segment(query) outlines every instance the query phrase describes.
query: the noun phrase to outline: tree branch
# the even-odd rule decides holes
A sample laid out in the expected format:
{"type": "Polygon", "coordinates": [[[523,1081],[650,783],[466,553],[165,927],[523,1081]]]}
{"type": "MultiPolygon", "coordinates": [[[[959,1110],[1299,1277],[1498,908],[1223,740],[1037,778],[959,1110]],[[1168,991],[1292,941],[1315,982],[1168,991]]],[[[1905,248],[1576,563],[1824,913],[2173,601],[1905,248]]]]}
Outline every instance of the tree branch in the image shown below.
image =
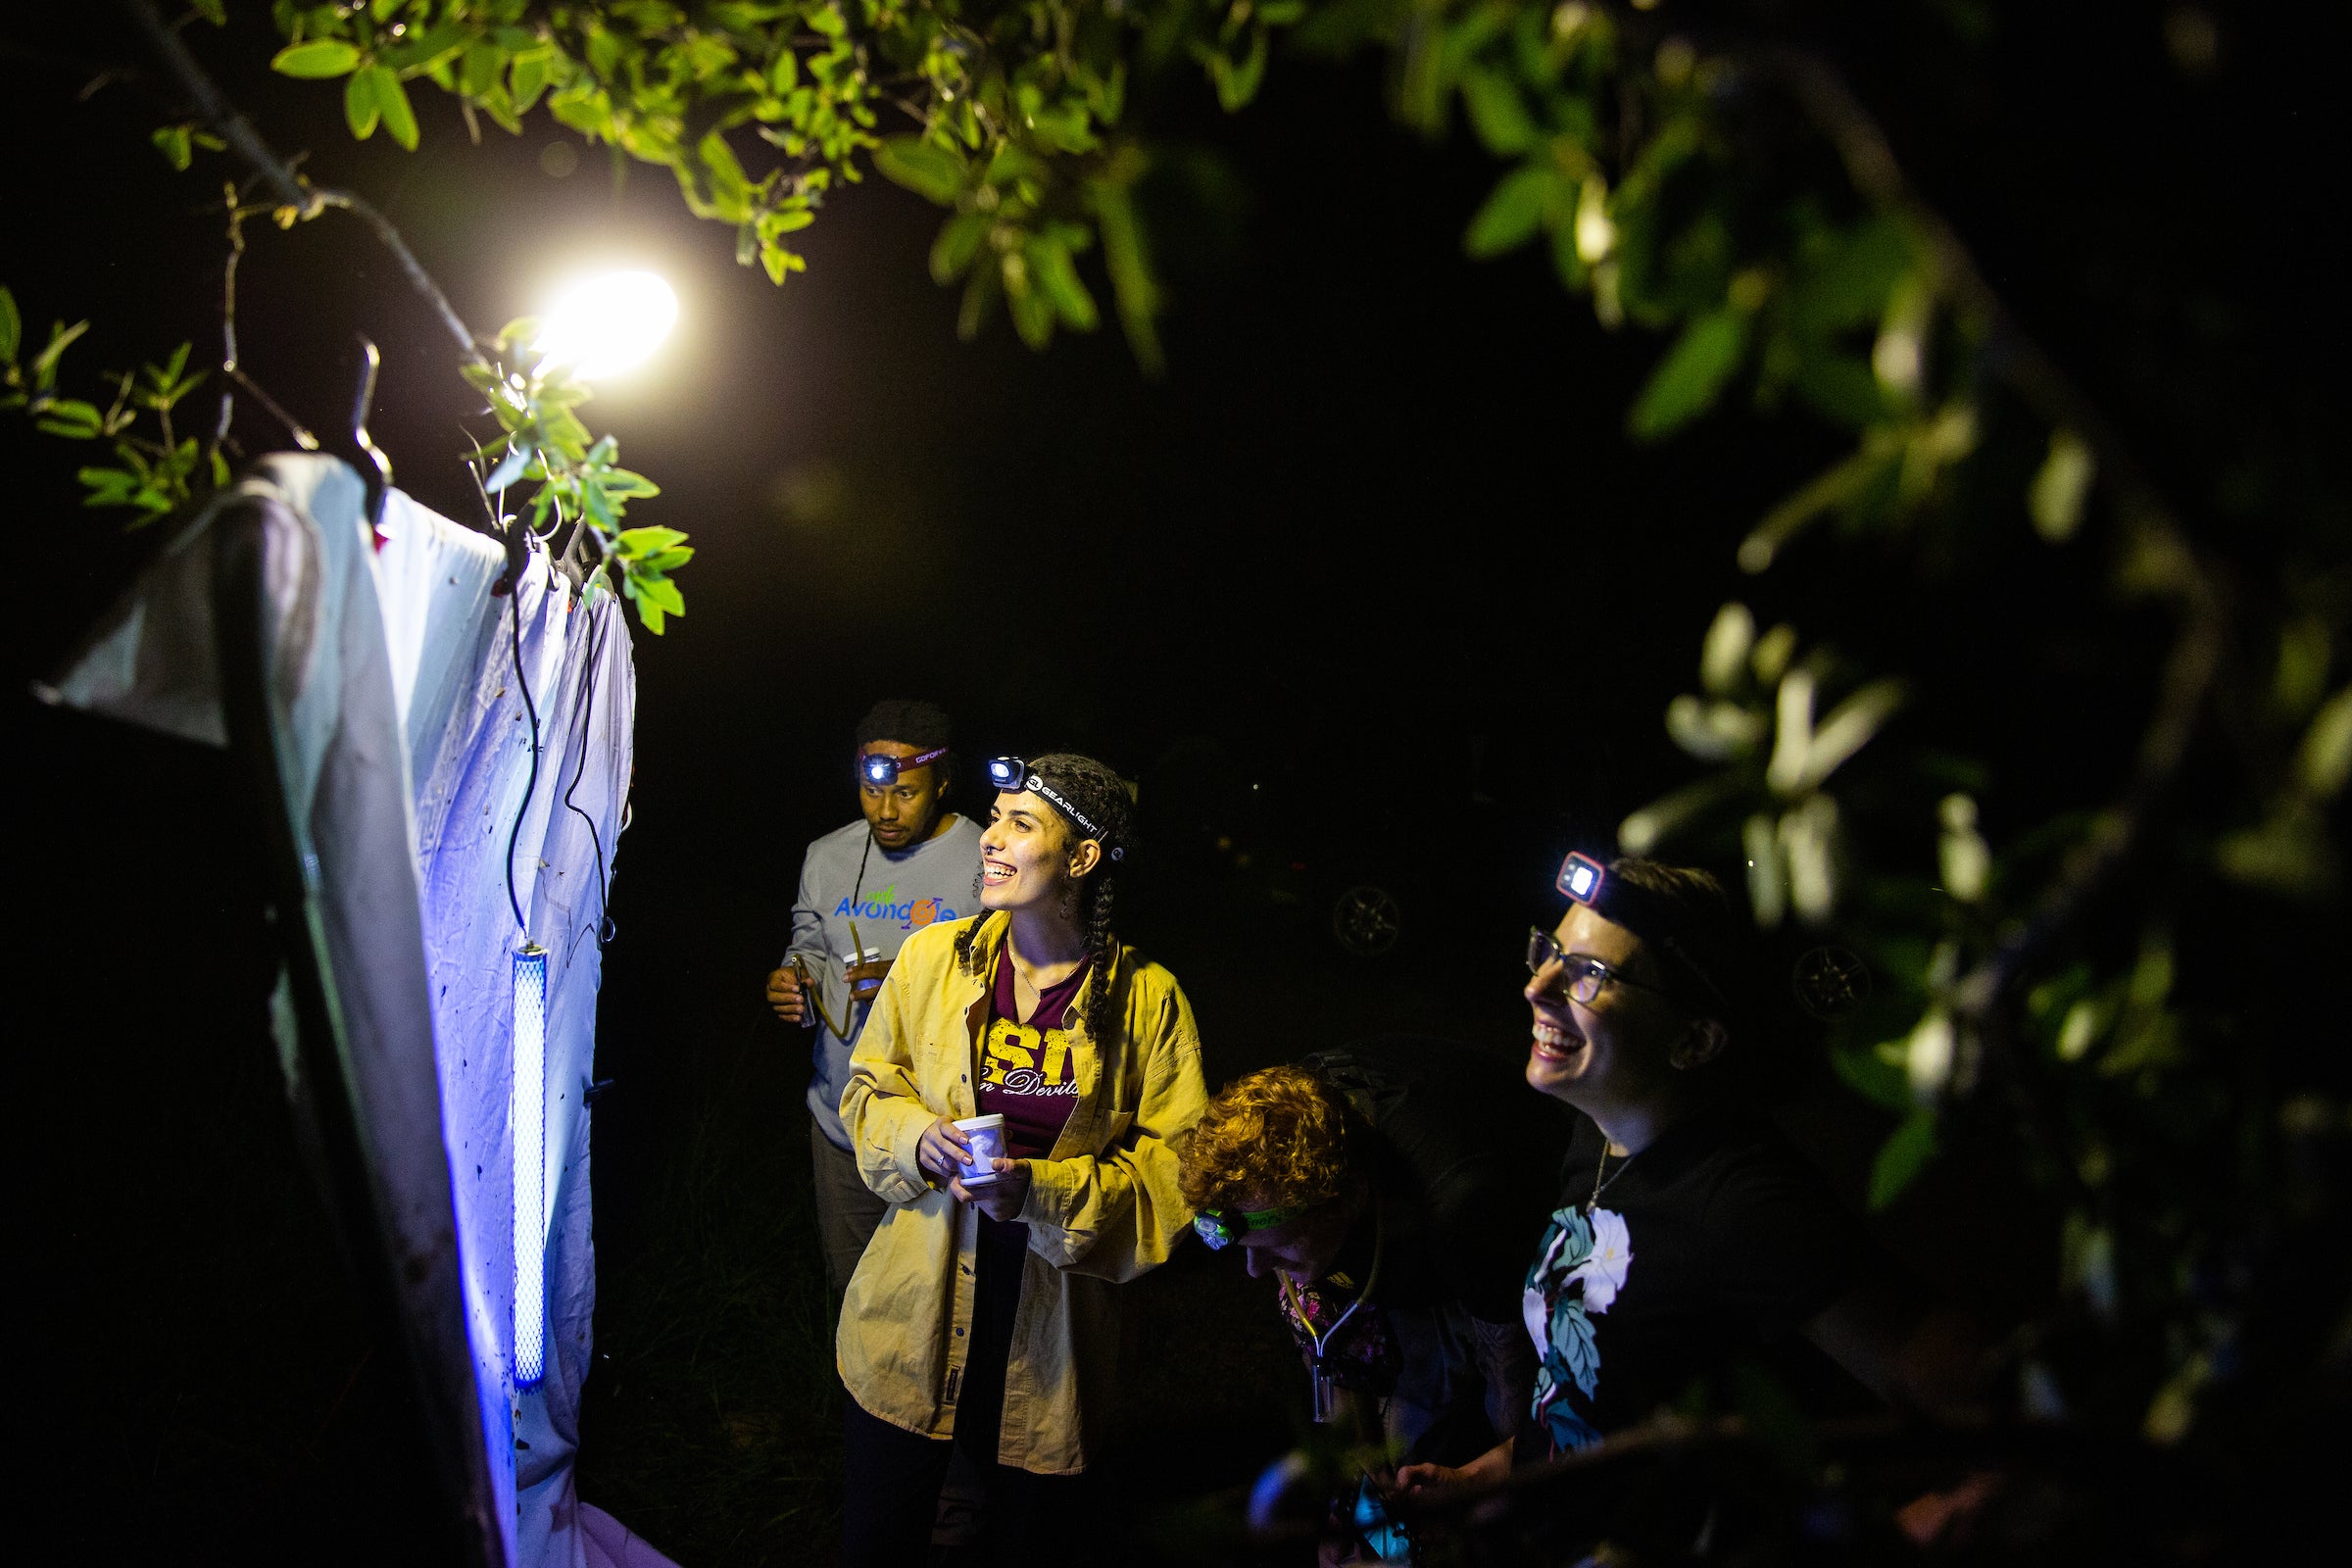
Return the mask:
{"type": "Polygon", "coordinates": [[[230,103],[150,0],[123,0],[124,9],[202,119],[256,173],[277,203],[307,220],[328,207],[346,211],[366,224],[393,257],[412,287],[427,302],[468,364],[487,367],[474,335],[454,310],[446,295],[406,244],[396,227],[368,202],[353,193],[311,185],[274,152],[244,114],[230,103]]]}
{"type": "Polygon", "coordinates": [[[2088,842],[2072,855],[2034,911],[1954,988],[1954,1011],[1978,1038],[2004,1038],[1994,1027],[1995,1012],[2024,977],[2043,961],[2136,857],[2177,782],[2219,680],[2232,616],[2224,571],[2194,547],[2180,519],[2111,420],[2020,323],[1949,221],[1916,193],[1881,125],[1833,65],[1815,52],[1776,44],[1709,39],[1709,47],[1780,83],[1838,154],[1858,192],[1882,209],[1900,216],[1924,244],[1945,296],[1984,326],[1992,371],[2051,427],[2071,430],[2088,446],[2127,531],[2124,586],[2174,600],[2180,621],[2130,779],[2088,842]]]}
{"type": "Polygon", "coordinates": [[[1983,321],[1994,371],[2040,417],[2081,437],[2093,454],[2128,531],[2125,583],[2175,600],[2181,619],[2129,783],[2090,837],[2068,860],[2034,911],[1955,986],[1955,1013],[1982,1034],[2018,983],[2041,962],[2135,858],[2182,768],[2220,674],[2231,616],[2220,567],[2193,547],[2178,517],[2110,419],[2019,323],[1949,222],[1913,191],[1882,128],[1837,71],[1816,54],[1771,47],[1749,58],[1787,87],[1814,125],[1836,148],[1858,191],[1883,208],[1900,214],[1922,238],[1937,271],[1936,281],[1960,307],[1983,321]]]}

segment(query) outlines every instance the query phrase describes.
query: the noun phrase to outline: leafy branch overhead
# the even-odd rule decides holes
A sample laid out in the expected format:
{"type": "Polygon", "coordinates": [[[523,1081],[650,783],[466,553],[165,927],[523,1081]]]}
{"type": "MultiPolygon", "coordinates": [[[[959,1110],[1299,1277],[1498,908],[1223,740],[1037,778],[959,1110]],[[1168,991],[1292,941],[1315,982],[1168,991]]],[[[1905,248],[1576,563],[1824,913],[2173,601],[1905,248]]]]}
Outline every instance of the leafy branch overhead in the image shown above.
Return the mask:
{"type": "Polygon", "coordinates": [[[659,495],[656,483],[616,465],[617,443],[612,436],[594,437],[573,411],[590,396],[587,385],[563,365],[531,351],[540,323],[526,317],[507,324],[492,347],[501,353],[513,353],[530,368],[508,370],[487,363],[467,366],[462,373],[483,396],[504,433],[474,458],[485,494],[501,502],[517,482],[537,482],[528,504],[528,524],[535,533],[550,534],[568,523],[573,531],[564,555],[572,560],[588,538],[596,541],[602,563],[617,570],[621,592],[636,604],[646,629],[660,635],[667,616],[684,614],[683,598],[668,573],[693,559],[682,532],[664,527],[623,528],[622,518],[629,501],[659,495]]]}
{"type": "Polygon", "coordinates": [[[646,0],[534,6],[522,0],[377,0],[371,5],[303,7],[280,0],[274,14],[287,42],[273,63],[289,76],[344,80],[346,117],[356,136],[386,132],[411,149],[419,137],[409,84],[424,80],[456,98],[476,136],[481,119],[514,132],[537,107],[588,139],[672,172],[692,213],[735,228],[738,258],[779,282],[808,265],[787,238],[811,222],[829,191],[861,178],[865,164],[953,212],[931,256],[935,276],[964,285],[961,329],[974,334],[1001,303],[1025,341],[1042,347],[1059,326],[1092,331],[1102,315],[1078,259],[1099,252],[1118,318],[1141,363],[1157,368],[1159,292],[1132,192],[1150,165],[1143,143],[1124,127],[1131,80],[1173,67],[1203,74],[1226,109],[1241,109],[1257,91],[1274,33],[1308,14],[1303,0],[1206,8],[1187,3],[921,4],[906,0],[753,0],[687,6],[646,0]]]}
{"type": "Polygon", "coordinates": [[[184,506],[203,484],[225,484],[228,467],[218,448],[174,430],[173,410],[207,378],[207,370],[187,368],[192,346],[183,341],[166,362],[108,375],[112,391],[99,393],[102,403],[67,396],[58,387],[64,353],[88,330],[89,322],[54,323],[45,344],[28,363],[22,362],[22,318],[12,291],[0,285],[0,412],[22,412],[43,433],[74,441],[107,442],[115,462],[82,466],[75,471],[87,491],[85,507],[128,509],[133,528],[150,523],[184,506]],[[140,425],[141,415],[152,416],[152,425],[140,425]]]}

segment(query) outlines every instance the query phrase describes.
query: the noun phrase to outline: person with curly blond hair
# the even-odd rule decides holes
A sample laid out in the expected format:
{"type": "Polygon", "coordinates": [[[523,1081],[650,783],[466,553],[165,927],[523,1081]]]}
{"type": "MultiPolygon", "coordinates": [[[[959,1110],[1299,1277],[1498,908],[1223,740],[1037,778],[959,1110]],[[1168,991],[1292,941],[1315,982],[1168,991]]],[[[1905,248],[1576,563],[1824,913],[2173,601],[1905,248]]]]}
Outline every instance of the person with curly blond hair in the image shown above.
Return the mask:
{"type": "Polygon", "coordinates": [[[1213,1250],[1236,1250],[1251,1278],[1275,1277],[1278,1305],[1301,1353],[1316,1420],[1351,1424],[1355,1437],[1404,1460],[1460,1461],[1510,1438],[1528,1411],[1536,1367],[1520,1319],[1521,1289],[1564,1134],[1520,1088],[1510,1063],[1442,1041],[1389,1036],[1237,1078],[1211,1099],[1183,1153],[1178,1178],[1200,1237],[1213,1250]]]}

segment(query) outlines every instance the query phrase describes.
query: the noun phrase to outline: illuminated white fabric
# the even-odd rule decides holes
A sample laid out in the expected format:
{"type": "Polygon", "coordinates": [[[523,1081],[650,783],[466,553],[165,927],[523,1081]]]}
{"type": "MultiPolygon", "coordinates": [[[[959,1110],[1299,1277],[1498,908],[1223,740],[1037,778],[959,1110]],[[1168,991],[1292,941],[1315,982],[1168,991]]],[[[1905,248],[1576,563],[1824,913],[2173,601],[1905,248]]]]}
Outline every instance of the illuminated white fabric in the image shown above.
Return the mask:
{"type": "MultiPolygon", "coordinates": [[[[536,553],[512,599],[489,592],[505,568],[502,547],[392,492],[382,550],[371,550],[357,475],[332,458],[287,455],[265,459],[223,503],[251,506],[264,525],[269,659],[288,799],[307,833],[368,1126],[406,1257],[424,1260],[405,1301],[439,1385],[478,1412],[480,1466],[511,1562],[530,1568],[666,1568],[665,1559],[572,1493],[579,1389],[588,1369],[594,1290],[583,1090],[591,1079],[603,896],[596,852],[610,876],[629,773],[635,691],[626,624],[613,598],[575,607],[571,587],[536,553]],[[506,853],[518,811],[514,889],[548,956],[544,1181],[548,1320],[546,1376],[527,1391],[514,1385],[511,964],[519,934],[507,896],[506,853]],[[514,673],[514,612],[520,614],[521,662],[541,715],[540,777],[526,800],[531,735],[514,673]]],[[[202,743],[225,745],[213,642],[211,513],[165,548],[44,697],[202,743]]]]}

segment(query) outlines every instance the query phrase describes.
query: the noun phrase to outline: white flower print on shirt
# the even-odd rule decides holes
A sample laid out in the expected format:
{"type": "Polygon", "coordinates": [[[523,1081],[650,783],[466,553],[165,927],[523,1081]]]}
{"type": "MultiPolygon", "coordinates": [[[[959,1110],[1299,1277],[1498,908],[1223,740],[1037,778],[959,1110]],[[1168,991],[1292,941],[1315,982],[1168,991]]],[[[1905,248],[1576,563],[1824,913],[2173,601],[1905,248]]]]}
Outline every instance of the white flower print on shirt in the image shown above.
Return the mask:
{"type": "Polygon", "coordinates": [[[1606,1313],[1624,1284],[1633,1258],[1629,1232],[1624,1216],[1614,1211],[1596,1208],[1590,1214],[1592,1230],[1592,1252],[1571,1271],[1571,1277],[1582,1281],[1582,1298],[1588,1313],[1606,1313]]]}

